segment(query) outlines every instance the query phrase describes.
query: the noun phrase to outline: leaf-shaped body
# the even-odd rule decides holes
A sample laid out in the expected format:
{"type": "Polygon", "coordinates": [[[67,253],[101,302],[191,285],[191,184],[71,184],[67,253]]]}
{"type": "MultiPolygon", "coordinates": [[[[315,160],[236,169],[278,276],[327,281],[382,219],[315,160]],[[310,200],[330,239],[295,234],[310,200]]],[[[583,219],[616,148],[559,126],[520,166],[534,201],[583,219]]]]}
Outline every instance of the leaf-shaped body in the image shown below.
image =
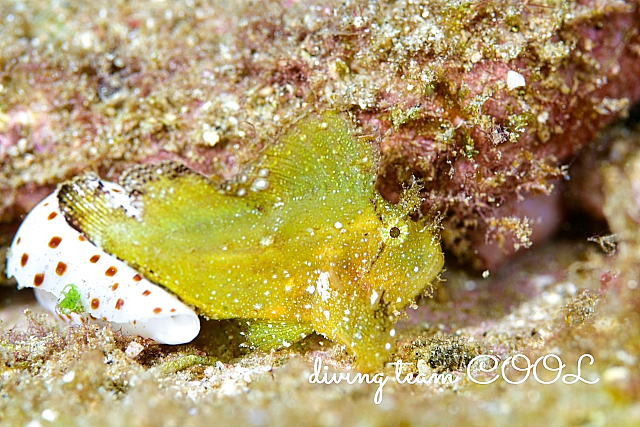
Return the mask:
{"type": "Polygon", "coordinates": [[[385,360],[391,347],[389,333],[398,313],[426,287],[441,268],[443,260],[438,238],[424,221],[414,222],[408,216],[419,204],[415,190],[407,192],[401,204],[394,206],[382,199],[374,186],[378,161],[378,152],[368,141],[355,137],[350,121],[342,114],[326,113],[302,119],[268,147],[232,181],[216,182],[172,162],[137,167],[124,174],[120,182],[130,195],[137,212],[125,211],[110,199],[91,178],[81,177],[63,186],[59,193],[61,207],[67,219],[99,246],[129,263],[151,280],[164,286],[211,318],[238,318],[252,320],[261,325],[273,325],[275,335],[281,334],[280,345],[312,330],[344,344],[354,352],[360,367],[373,370],[385,360]]]}

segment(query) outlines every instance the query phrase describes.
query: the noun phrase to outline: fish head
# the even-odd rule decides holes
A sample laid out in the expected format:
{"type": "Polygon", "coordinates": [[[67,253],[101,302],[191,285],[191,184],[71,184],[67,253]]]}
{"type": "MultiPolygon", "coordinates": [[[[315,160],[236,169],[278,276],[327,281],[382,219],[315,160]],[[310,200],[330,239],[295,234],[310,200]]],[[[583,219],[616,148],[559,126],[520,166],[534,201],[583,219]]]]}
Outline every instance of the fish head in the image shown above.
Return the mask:
{"type": "Polygon", "coordinates": [[[394,325],[401,318],[404,308],[428,290],[442,268],[444,261],[436,222],[431,218],[411,219],[420,205],[418,187],[414,185],[403,192],[400,203],[395,205],[383,199],[377,192],[372,201],[374,215],[364,215],[348,226],[352,233],[345,233],[345,243],[332,246],[345,248],[332,261],[327,271],[318,271],[316,283],[314,330],[344,345],[356,358],[360,370],[372,371],[383,366],[390,356],[395,334],[394,325]]]}

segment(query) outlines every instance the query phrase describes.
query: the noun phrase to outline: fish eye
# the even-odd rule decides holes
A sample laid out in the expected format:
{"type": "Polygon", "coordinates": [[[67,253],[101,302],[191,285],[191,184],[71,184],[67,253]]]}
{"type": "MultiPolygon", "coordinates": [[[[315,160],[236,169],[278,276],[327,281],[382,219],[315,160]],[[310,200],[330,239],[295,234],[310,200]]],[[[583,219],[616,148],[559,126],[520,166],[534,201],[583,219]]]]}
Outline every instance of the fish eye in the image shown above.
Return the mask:
{"type": "Polygon", "coordinates": [[[389,231],[390,237],[394,238],[394,239],[400,236],[400,232],[401,233],[399,228],[394,226],[389,231]]]}

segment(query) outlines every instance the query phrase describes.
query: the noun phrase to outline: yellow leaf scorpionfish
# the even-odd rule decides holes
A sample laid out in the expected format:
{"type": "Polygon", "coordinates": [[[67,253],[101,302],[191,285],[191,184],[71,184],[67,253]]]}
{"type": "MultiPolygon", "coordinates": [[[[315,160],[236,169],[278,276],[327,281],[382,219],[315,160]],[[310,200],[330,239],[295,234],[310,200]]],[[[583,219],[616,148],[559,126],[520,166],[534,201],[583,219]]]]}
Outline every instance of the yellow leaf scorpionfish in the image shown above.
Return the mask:
{"type": "MultiPolygon", "coordinates": [[[[137,166],[125,172],[120,179],[120,192],[90,173],[62,184],[57,191],[58,208],[68,223],[102,251],[123,261],[148,281],[160,286],[209,319],[240,319],[248,323],[247,340],[250,345],[264,350],[287,346],[314,332],[345,346],[363,372],[381,368],[391,354],[395,324],[404,309],[427,289],[444,264],[436,223],[425,218],[410,219],[421,205],[416,184],[405,190],[396,206],[382,198],[375,186],[380,150],[365,138],[358,138],[350,118],[344,113],[327,112],[304,117],[285,131],[275,142],[265,148],[230,181],[207,177],[174,162],[137,166]]],[[[77,306],[91,314],[96,298],[78,289],[77,306]]],[[[120,297],[113,307],[124,310],[127,303],[120,297]]],[[[13,258],[18,259],[22,253],[12,247],[13,258]]],[[[20,283],[19,266],[16,259],[15,274],[20,283]]],[[[11,260],[7,272],[12,273],[11,260]]]]}

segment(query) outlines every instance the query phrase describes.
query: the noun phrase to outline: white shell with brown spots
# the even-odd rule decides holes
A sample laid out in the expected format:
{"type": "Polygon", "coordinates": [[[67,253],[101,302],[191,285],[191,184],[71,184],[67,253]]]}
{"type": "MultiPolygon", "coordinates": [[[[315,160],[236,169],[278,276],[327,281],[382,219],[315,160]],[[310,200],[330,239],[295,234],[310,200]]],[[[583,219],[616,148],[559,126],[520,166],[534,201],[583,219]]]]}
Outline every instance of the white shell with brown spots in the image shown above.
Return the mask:
{"type": "MultiPolygon", "coordinates": [[[[39,302],[58,319],[75,324],[91,321],[104,321],[112,323],[114,328],[130,335],[137,335],[166,344],[179,344],[189,342],[199,333],[200,325],[198,317],[193,310],[167,291],[144,278],[129,266],[98,248],[86,239],[68,224],[58,209],[57,191],[45,199],[33,209],[25,219],[15,237],[7,257],[7,276],[16,278],[19,288],[33,287],[39,302]],[[81,294],[83,313],[61,314],[58,303],[65,296],[60,293],[69,284],[74,284],[81,294]]],[[[115,197],[125,191],[115,183],[101,182],[115,197]]],[[[136,211],[132,206],[122,206],[134,215],[136,211]]]]}

